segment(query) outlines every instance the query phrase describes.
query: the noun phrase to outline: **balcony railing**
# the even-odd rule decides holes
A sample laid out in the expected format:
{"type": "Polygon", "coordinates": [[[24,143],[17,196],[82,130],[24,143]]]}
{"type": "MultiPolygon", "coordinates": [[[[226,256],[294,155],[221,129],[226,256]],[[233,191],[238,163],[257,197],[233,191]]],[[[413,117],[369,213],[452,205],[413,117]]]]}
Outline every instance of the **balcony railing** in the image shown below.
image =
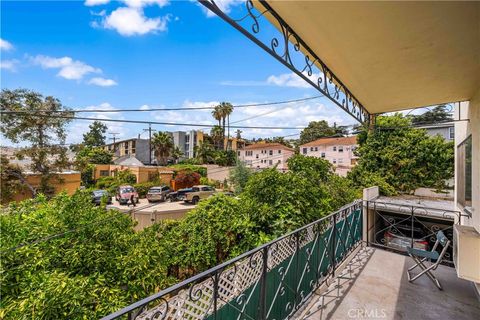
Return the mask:
{"type": "MultiPolygon", "coordinates": [[[[433,246],[436,240],[436,233],[442,230],[448,239],[453,240],[453,224],[461,224],[461,218],[462,214],[458,211],[438,208],[431,208],[427,207],[376,201],[364,201],[367,211],[373,211],[373,215],[366,214],[366,222],[368,227],[367,236],[367,244],[396,252],[406,254],[406,247],[413,247],[425,250],[430,250],[433,246]],[[373,218],[373,222],[369,220],[373,218]]],[[[453,261],[452,248],[450,247],[445,254],[443,264],[445,264],[453,266],[453,261]]]]}
{"type": "Polygon", "coordinates": [[[362,241],[362,201],[356,201],[329,215],[213,268],[135,303],[104,318],[105,319],[280,319],[290,318],[311,295],[319,287],[334,275],[336,269],[362,241]]]}

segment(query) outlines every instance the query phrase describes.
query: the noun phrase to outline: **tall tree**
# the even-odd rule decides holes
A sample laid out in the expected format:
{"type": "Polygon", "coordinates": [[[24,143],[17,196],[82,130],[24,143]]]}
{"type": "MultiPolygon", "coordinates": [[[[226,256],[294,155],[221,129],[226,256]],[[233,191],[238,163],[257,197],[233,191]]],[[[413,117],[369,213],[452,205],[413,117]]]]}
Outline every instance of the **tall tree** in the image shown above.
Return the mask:
{"type": "Polygon", "coordinates": [[[184,155],[184,154],[180,149],[178,146],[176,146],[172,149],[172,153],[171,155],[172,157],[175,161],[177,163],[179,158],[183,157],[184,155]]]}
{"type": "Polygon", "coordinates": [[[417,125],[426,124],[430,124],[442,122],[447,122],[452,120],[452,116],[451,113],[447,112],[446,107],[445,105],[440,105],[422,114],[412,116],[412,123],[417,125]]]}
{"type": "Polygon", "coordinates": [[[154,154],[157,159],[157,164],[163,165],[167,165],[167,159],[171,156],[174,145],[172,137],[168,132],[155,132],[152,136],[152,146],[154,150],[154,154]]]}
{"type": "MultiPolygon", "coordinates": [[[[49,195],[53,193],[53,188],[49,183],[52,178],[57,178],[56,172],[61,171],[69,165],[66,155],[67,148],[64,147],[66,136],[66,126],[71,120],[57,117],[59,111],[69,111],[59,100],[51,96],[44,97],[39,93],[24,89],[19,89],[13,90],[3,89],[0,96],[1,111],[8,111],[19,112],[19,114],[10,114],[6,113],[2,115],[2,125],[0,129],[1,133],[8,139],[14,143],[26,142],[30,145],[16,154],[18,158],[30,157],[32,162],[31,166],[31,170],[41,174],[41,179],[38,191],[49,195]]],[[[72,116],[73,113],[61,114],[67,116],[72,116]]]]}
{"type": "Polygon", "coordinates": [[[221,102],[219,105],[215,106],[214,110],[212,111],[212,115],[215,119],[219,121],[219,125],[222,127],[223,135],[222,145],[222,149],[225,150],[225,144],[224,142],[226,135],[227,119],[228,121],[228,138],[229,136],[229,131],[230,127],[229,120],[230,114],[233,112],[234,108],[232,104],[227,102],[221,102]]]}
{"type": "MultiPolygon", "coordinates": [[[[225,141],[225,134],[226,130],[225,129],[226,125],[225,123],[227,119],[228,131],[228,139],[230,138],[230,123],[229,118],[231,113],[233,113],[234,108],[232,104],[227,102],[223,102],[220,104],[221,108],[223,117],[222,126],[223,124],[224,139],[225,141]]],[[[227,146],[225,147],[228,147],[228,140],[227,141],[227,146]]]]}
{"type": "Polygon", "coordinates": [[[211,163],[213,160],[213,155],[214,151],[212,147],[208,142],[204,141],[203,142],[199,142],[201,143],[195,147],[195,157],[203,164],[207,163],[211,163]]]}
{"type": "Polygon", "coordinates": [[[87,147],[96,147],[105,145],[107,126],[101,122],[99,121],[94,121],[89,127],[89,131],[83,135],[83,145],[87,147]]]}
{"type": "Polygon", "coordinates": [[[223,138],[224,138],[222,126],[217,126],[212,127],[210,134],[213,140],[214,145],[216,149],[223,149],[223,138]]]}
{"type": "Polygon", "coordinates": [[[369,187],[373,184],[381,184],[384,193],[392,193],[392,189],[398,192],[411,192],[420,187],[427,187],[440,189],[445,187],[445,181],[453,177],[454,167],[454,150],[452,142],[446,142],[441,136],[431,137],[427,135],[426,131],[412,128],[410,119],[399,114],[391,116],[378,116],[375,130],[371,131],[366,130],[358,136],[359,147],[356,152],[360,158],[358,163],[350,173],[349,177],[356,186],[369,187]]]}
{"type": "Polygon", "coordinates": [[[319,121],[314,121],[310,122],[307,128],[303,129],[300,135],[300,144],[304,144],[315,140],[320,138],[334,136],[336,132],[335,133],[335,129],[329,126],[327,121],[323,120],[319,121]]]}

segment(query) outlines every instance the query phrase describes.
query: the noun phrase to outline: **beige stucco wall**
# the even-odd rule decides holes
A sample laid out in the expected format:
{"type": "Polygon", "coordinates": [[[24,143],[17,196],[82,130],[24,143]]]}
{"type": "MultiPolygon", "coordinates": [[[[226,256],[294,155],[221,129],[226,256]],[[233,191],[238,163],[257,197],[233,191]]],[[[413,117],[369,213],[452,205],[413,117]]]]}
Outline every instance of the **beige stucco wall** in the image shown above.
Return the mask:
{"type": "MultiPolygon", "coordinates": [[[[457,105],[455,116],[457,120],[463,120],[468,119],[468,121],[459,121],[455,122],[455,145],[456,147],[471,134],[472,136],[472,208],[473,206],[472,218],[463,218],[462,224],[472,226],[480,233],[480,87],[470,102],[463,102],[457,105]]],[[[455,191],[455,201],[458,210],[462,210],[464,208],[457,204],[457,195],[455,191]]],[[[455,147],[455,168],[457,168],[457,148],[455,147]]],[[[457,184],[458,172],[455,172],[455,188],[457,188],[457,184]]]]}
{"type": "Polygon", "coordinates": [[[241,161],[244,161],[247,167],[261,169],[272,168],[276,165],[278,170],[284,171],[288,169],[287,161],[294,153],[294,151],[287,150],[282,148],[280,154],[279,151],[281,149],[269,147],[265,147],[265,149],[240,150],[240,155],[239,157],[241,161]],[[246,151],[252,151],[252,155],[247,157],[246,151]],[[272,155],[269,154],[270,150],[272,151],[272,155]],[[264,151],[262,154],[262,150],[264,151]],[[272,162],[270,165],[270,161],[272,162]]]}
{"type": "MultiPolygon", "coordinates": [[[[71,173],[61,173],[57,176],[59,176],[60,180],[54,178],[50,179],[49,183],[54,187],[54,193],[57,194],[64,191],[69,195],[74,194],[76,190],[80,187],[81,179],[81,174],[78,172],[73,172],[71,173]]],[[[23,190],[19,192],[14,195],[12,200],[17,202],[23,200],[32,198],[32,194],[28,188],[24,188],[23,190]]],[[[41,178],[41,174],[30,174],[26,176],[26,181],[36,189],[40,184],[41,178]]]]}

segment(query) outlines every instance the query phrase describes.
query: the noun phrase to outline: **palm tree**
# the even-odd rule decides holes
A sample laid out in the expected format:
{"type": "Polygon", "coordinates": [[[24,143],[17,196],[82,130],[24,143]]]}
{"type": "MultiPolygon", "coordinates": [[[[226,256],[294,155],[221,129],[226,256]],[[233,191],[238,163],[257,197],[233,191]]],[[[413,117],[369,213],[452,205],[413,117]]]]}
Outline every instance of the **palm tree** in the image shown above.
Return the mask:
{"type": "Polygon", "coordinates": [[[177,163],[179,158],[181,158],[184,154],[180,149],[178,146],[175,146],[172,151],[172,153],[171,155],[173,159],[174,157],[175,163],[177,163]]]}
{"type": "Polygon", "coordinates": [[[195,154],[197,159],[203,164],[207,163],[212,162],[213,158],[213,150],[211,146],[208,142],[202,141],[204,142],[200,142],[200,144],[195,147],[195,154]]]}
{"type": "Polygon", "coordinates": [[[219,149],[224,146],[222,144],[223,135],[223,131],[221,126],[215,125],[211,130],[210,134],[213,140],[214,144],[214,146],[217,148],[215,149],[219,149]]]}
{"type": "Polygon", "coordinates": [[[171,136],[168,132],[157,132],[152,135],[152,145],[154,150],[154,154],[157,160],[157,164],[166,165],[167,159],[172,153],[174,145],[173,140],[171,136]]]}
{"type": "Polygon", "coordinates": [[[230,136],[229,133],[230,126],[229,119],[230,114],[232,113],[234,108],[232,104],[227,102],[221,102],[219,105],[215,106],[215,108],[213,112],[212,110],[212,114],[216,120],[218,120],[220,126],[220,122],[221,120],[221,125],[223,129],[223,134],[222,149],[225,149],[225,144],[224,144],[226,128],[226,121],[228,118],[228,137],[230,136]]]}

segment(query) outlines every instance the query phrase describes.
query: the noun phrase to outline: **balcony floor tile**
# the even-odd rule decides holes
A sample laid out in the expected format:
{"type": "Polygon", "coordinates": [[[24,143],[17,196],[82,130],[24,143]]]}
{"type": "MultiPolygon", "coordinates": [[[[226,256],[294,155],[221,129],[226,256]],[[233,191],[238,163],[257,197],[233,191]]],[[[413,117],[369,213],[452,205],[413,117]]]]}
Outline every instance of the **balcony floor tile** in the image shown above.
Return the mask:
{"type": "Polygon", "coordinates": [[[319,293],[314,294],[300,314],[294,318],[311,320],[328,319],[386,319],[403,320],[430,319],[434,320],[445,319],[463,320],[480,319],[480,301],[476,294],[473,283],[457,278],[455,269],[445,266],[440,266],[434,272],[444,288],[443,292],[438,290],[432,282],[425,276],[419,278],[413,283],[408,283],[406,271],[413,263],[410,257],[379,249],[367,248],[356,254],[363,261],[363,265],[352,272],[353,280],[342,279],[349,276],[348,267],[343,271],[344,277],[333,282],[329,288],[331,291],[327,295],[319,293]]]}

